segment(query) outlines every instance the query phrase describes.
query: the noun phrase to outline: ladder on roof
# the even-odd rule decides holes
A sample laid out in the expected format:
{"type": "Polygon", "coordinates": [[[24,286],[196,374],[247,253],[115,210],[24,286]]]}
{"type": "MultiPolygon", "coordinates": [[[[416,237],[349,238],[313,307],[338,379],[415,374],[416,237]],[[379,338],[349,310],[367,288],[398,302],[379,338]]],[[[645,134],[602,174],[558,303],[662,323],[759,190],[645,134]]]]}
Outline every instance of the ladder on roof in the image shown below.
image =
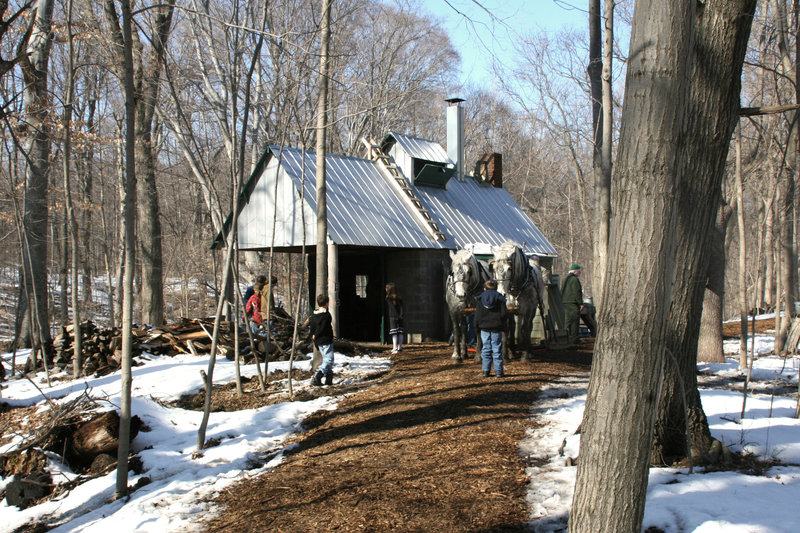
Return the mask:
{"type": "Polygon", "coordinates": [[[439,241],[446,241],[446,235],[442,232],[437,223],[408,184],[396,165],[392,162],[390,157],[383,152],[378,144],[373,140],[362,137],[361,141],[367,147],[370,158],[378,163],[379,167],[383,170],[390,183],[396,191],[406,203],[412,207],[412,211],[418,220],[434,240],[439,241]]]}

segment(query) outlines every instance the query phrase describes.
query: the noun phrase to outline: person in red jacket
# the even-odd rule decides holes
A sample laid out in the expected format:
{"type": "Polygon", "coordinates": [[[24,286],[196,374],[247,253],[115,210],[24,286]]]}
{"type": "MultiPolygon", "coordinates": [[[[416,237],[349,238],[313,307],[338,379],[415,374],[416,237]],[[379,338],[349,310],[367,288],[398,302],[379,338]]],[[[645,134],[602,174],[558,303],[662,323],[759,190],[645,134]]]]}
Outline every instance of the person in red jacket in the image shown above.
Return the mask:
{"type": "Polygon", "coordinates": [[[252,331],[257,334],[260,326],[262,325],[263,319],[261,311],[261,300],[264,284],[259,282],[254,287],[254,291],[246,303],[245,308],[245,313],[249,318],[252,331]]]}

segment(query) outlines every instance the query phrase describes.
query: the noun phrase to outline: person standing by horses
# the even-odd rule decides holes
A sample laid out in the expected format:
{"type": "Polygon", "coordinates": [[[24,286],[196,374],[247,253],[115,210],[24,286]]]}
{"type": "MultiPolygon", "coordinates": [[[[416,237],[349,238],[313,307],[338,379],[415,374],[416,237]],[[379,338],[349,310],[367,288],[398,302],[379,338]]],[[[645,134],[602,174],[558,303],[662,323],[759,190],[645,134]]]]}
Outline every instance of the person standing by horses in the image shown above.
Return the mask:
{"type": "Polygon", "coordinates": [[[311,383],[315,386],[321,386],[323,375],[325,378],[325,385],[331,385],[333,377],[332,372],[334,360],[334,337],[332,327],[332,316],[328,310],[329,298],[326,294],[319,294],[317,298],[318,307],[311,316],[309,322],[311,337],[314,344],[319,351],[322,357],[322,362],[313,377],[311,383]]]}
{"type": "Polygon", "coordinates": [[[497,377],[504,377],[504,370],[502,352],[502,333],[504,329],[507,315],[506,298],[497,291],[497,280],[487,280],[484,285],[483,293],[477,297],[475,311],[475,327],[480,330],[482,345],[481,353],[483,376],[488,378],[491,374],[490,370],[494,362],[494,372],[497,377]]]}
{"type": "Polygon", "coordinates": [[[387,316],[389,325],[389,334],[392,338],[393,345],[392,354],[395,354],[402,350],[404,327],[404,307],[402,299],[399,297],[395,283],[390,282],[385,285],[387,316]]]}
{"type": "Polygon", "coordinates": [[[582,270],[580,265],[573,263],[561,287],[563,305],[565,312],[565,316],[566,328],[570,344],[575,344],[578,340],[580,313],[583,308],[583,299],[582,286],[579,279],[582,270]]]}

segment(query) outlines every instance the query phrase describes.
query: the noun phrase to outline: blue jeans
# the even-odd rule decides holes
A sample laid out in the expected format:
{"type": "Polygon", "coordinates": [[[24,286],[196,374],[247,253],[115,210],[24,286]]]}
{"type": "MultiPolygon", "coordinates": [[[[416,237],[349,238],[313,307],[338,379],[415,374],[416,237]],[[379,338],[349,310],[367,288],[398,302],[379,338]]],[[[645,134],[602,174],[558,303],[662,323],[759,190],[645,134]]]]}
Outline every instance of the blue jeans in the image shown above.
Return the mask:
{"type": "Polygon", "coordinates": [[[318,369],[323,375],[331,374],[332,372],[334,360],[334,344],[319,345],[318,348],[322,357],[322,362],[318,369]]]}
{"type": "Polygon", "coordinates": [[[482,362],[482,369],[484,373],[489,372],[492,366],[492,361],[494,361],[494,369],[496,375],[504,375],[502,352],[502,332],[498,331],[485,331],[481,330],[480,332],[482,343],[482,350],[481,354],[482,362]]]}

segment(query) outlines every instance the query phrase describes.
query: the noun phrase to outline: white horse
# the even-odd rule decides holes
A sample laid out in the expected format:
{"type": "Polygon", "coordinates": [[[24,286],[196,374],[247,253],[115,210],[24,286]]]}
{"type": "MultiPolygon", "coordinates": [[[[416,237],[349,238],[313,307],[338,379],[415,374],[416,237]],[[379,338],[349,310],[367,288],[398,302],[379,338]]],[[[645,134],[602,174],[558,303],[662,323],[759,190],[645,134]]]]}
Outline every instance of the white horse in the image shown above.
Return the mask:
{"type": "Polygon", "coordinates": [[[460,250],[456,252],[450,251],[451,266],[446,285],[446,299],[452,324],[454,341],[454,350],[452,356],[454,362],[462,362],[467,354],[467,308],[475,308],[475,298],[482,292],[484,282],[489,279],[488,271],[469,250],[460,250]]]}
{"type": "Polygon", "coordinates": [[[518,244],[508,241],[500,246],[492,248],[494,258],[492,262],[492,272],[498,283],[498,291],[506,297],[509,309],[516,309],[516,313],[509,313],[509,321],[503,339],[503,355],[506,360],[510,359],[511,348],[510,344],[515,340],[522,353],[523,359],[530,360],[530,344],[533,321],[538,306],[543,311],[542,299],[544,292],[544,284],[540,270],[530,266],[526,256],[518,244]]]}

